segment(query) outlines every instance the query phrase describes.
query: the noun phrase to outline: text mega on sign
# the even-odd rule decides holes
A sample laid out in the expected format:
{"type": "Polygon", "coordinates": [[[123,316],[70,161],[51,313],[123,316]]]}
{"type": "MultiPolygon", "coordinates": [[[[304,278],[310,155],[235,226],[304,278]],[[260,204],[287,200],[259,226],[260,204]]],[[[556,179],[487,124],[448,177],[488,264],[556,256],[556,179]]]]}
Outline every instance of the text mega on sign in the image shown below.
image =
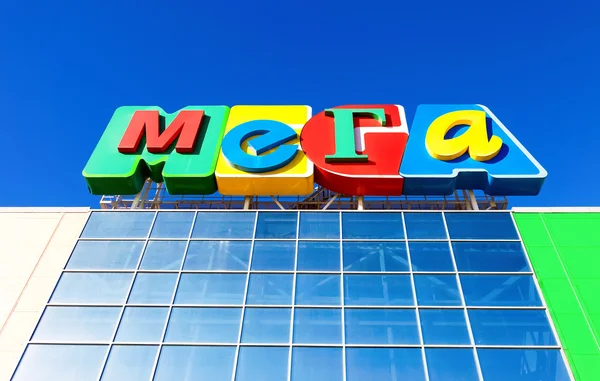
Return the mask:
{"type": "Polygon", "coordinates": [[[492,112],[483,105],[422,105],[418,107],[411,126],[407,124],[404,108],[398,105],[351,105],[329,108],[313,116],[310,106],[189,106],[169,115],[158,107],[122,107],[116,110],[83,171],[88,186],[92,194],[137,194],[147,178],[163,183],[171,195],[196,195],[218,193],[225,195],[304,195],[312,192],[316,183],[332,191],[349,195],[391,196],[396,195],[448,195],[457,189],[480,189],[491,195],[534,195],[539,193],[547,173],[492,112]]]}

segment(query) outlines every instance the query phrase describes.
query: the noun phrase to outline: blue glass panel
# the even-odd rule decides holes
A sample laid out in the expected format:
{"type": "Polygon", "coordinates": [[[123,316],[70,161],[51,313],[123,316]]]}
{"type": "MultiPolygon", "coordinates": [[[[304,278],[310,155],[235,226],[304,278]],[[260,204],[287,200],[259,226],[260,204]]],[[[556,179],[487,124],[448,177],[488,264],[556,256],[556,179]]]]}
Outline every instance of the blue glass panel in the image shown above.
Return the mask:
{"type": "Polygon", "coordinates": [[[69,307],[47,306],[33,336],[33,340],[40,341],[67,341],[71,342],[94,341],[110,341],[117,324],[121,309],[120,307],[69,307]]]}
{"type": "Polygon", "coordinates": [[[121,319],[115,340],[119,342],[160,342],[162,339],[162,333],[165,326],[168,311],[168,307],[127,307],[121,319]]]}
{"type": "Polygon", "coordinates": [[[198,212],[195,223],[192,235],[193,238],[213,238],[217,239],[221,238],[225,239],[232,238],[244,238],[248,239],[253,237],[254,227],[256,216],[256,212],[198,212]]]}
{"type": "Polygon", "coordinates": [[[164,342],[199,343],[237,343],[241,321],[241,308],[192,308],[174,307],[171,314],[164,342]]]}
{"type": "Polygon", "coordinates": [[[291,305],[292,301],[292,296],[293,274],[259,274],[253,273],[250,277],[246,302],[248,304],[277,305],[291,305]]]}
{"type": "Polygon", "coordinates": [[[290,349],[287,347],[242,347],[240,349],[237,368],[235,381],[276,381],[287,380],[288,372],[288,362],[290,349]]]}
{"type": "Polygon", "coordinates": [[[181,262],[184,256],[187,243],[186,241],[149,241],[146,248],[140,265],[140,269],[145,270],[179,270],[181,266],[181,262]]]}
{"type": "Polygon", "coordinates": [[[559,350],[525,349],[478,349],[478,355],[483,376],[486,381],[527,381],[532,380],[555,381],[571,381],[559,350]]]}
{"type": "Polygon", "coordinates": [[[294,314],[294,325],[293,342],[305,344],[342,344],[342,317],[340,309],[296,308],[294,314]]]}
{"type": "Polygon", "coordinates": [[[408,239],[447,239],[447,236],[443,220],[443,217],[441,213],[420,212],[421,213],[404,213],[405,222],[408,239]]]}
{"type": "Polygon", "coordinates": [[[344,278],[344,286],[345,304],[357,306],[363,305],[382,306],[410,306],[414,305],[410,275],[346,275],[344,278]]]}
{"type": "Polygon", "coordinates": [[[175,299],[175,304],[220,304],[224,305],[241,304],[243,303],[246,280],[246,274],[182,274],[175,299]]]}
{"type": "Polygon", "coordinates": [[[238,270],[247,271],[248,267],[251,245],[251,241],[191,241],[189,246],[184,265],[184,270],[238,270]]]}
{"type": "Polygon", "coordinates": [[[231,381],[236,350],[234,347],[170,346],[163,346],[160,356],[155,377],[153,381],[231,381]]]}
{"type": "Polygon", "coordinates": [[[450,245],[446,242],[409,242],[409,248],[412,267],[413,271],[455,271],[450,251],[450,245]]]}
{"type": "Polygon", "coordinates": [[[291,308],[256,308],[246,307],[244,315],[241,343],[289,343],[290,339],[291,308]]]}
{"type": "Polygon", "coordinates": [[[452,243],[458,271],[471,271],[484,272],[488,271],[495,272],[508,272],[531,271],[520,242],[456,242],[452,243]]]}
{"type": "Polygon", "coordinates": [[[135,279],[133,287],[127,303],[134,304],[169,304],[171,303],[177,279],[177,274],[173,273],[138,273],[135,279]]]}
{"type": "Polygon", "coordinates": [[[344,239],[404,239],[404,229],[402,219],[402,214],[398,212],[342,212],[342,235],[344,239]]]}
{"type": "Polygon", "coordinates": [[[158,212],[151,234],[151,238],[183,238],[187,239],[189,237],[195,213],[193,212],[158,212]]]}
{"type": "Polygon", "coordinates": [[[131,284],[133,273],[93,273],[63,273],[51,298],[51,302],[56,303],[123,303],[127,297],[127,293],[131,284]]]}
{"type": "Polygon", "coordinates": [[[455,275],[415,275],[414,278],[417,300],[417,304],[420,306],[458,306],[462,304],[455,275]]]}
{"type": "Polygon", "coordinates": [[[446,381],[451,380],[478,381],[479,379],[475,363],[474,354],[473,350],[469,348],[428,348],[425,350],[430,381],[446,381]]]}
{"type": "Polygon", "coordinates": [[[344,271],[409,271],[406,247],[406,242],[343,242],[344,271]]]}
{"type": "Polygon", "coordinates": [[[90,216],[81,236],[83,238],[147,238],[155,212],[137,212],[123,211],[121,212],[93,212],[90,216]]]}
{"type": "Polygon", "coordinates": [[[546,346],[557,345],[555,338],[544,310],[469,310],[469,316],[472,327],[475,343],[479,345],[508,345],[531,346],[546,346]]]}
{"type": "Polygon", "coordinates": [[[331,348],[323,347],[319,348],[309,347],[294,347],[292,351],[291,381],[343,381],[342,348],[331,348]]]}
{"type": "Polygon", "coordinates": [[[419,334],[416,319],[416,311],[413,309],[345,309],[346,344],[369,344],[373,345],[386,344],[420,344],[419,334]]]}
{"type": "Polygon", "coordinates": [[[339,242],[313,241],[298,242],[298,250],[297,269],[300,271],[340,271],[340,246],[339,242]]]}
{"type": "Polygon", "coordinates": [[[445,212],[449,233],[451,239],[484,239],[488,240],[503,239],[518,239],[518,235],[510,214],[507,212],[445,212]]]}
{"type": "Polygon", "coordinates": [[[256,241],[254,244],[251,269],[260,271],[264,270],[293,271],[295,262],[295,241],[256,241]]]}
{"type": "Polygon", "coordinates": [[[144,245],[144,241],[78,241],[78,242],[67,264],[66,268],[72,270],[86,270],[90,269],[103,270],[135,270],[144,245]]]}
{"type": "Polygon", "coordinates": [[[425,380],[425,374],[422,356],[421,349],[417,348],[346,348],[346,357],[347,381],[354,381],[377,380],[405,380],[416,381],[425,380]]]}
{"type": "Polygon", "coordinates": [[[542,304],[536,287],[532,277],[528,275],[518,275],[514,276],[506,275],[461,275],[460,278],[466,304],[472,306],[541,306],[542,304]]]}
{"type": "Polygon", "coordinates": [[[340,275],[330,274],[298,274],[296,280],[296,290],[295,303],[298,305],[341,305],[340,296],[341,286],[340,279],[340,275]]]}
{"type": "Polygon", "coordinates": [[[444,309],[421,309],[419,312],[424,344],[437,345],[470,345],[470,339],[466,323],[465,314],[464,310],[444,309]]]}
{"type": "Polygon", "coordinates": [[[270,238],[277,239],[296,238],[297,220],[298,215],[294,212],[259,212],[255,238],[270,238]]]}
{"type": "Polygon", "coordinates": [[[338,239],[340,236],[340,229],[339,212],[300,212],[299,239],[338,239]]]}
{"type": "Polygon", "coordinates": [[[157,346],[130,346],[114,345],[111,349],[106,366],[101,377],[101,381],[120,381],[124,380],[131,381],[145,381],[149,380],[151,375],[158,348],[157,346]]]}
{"type": "Polygon", "coordinates": [[[46,381],[50,380],[71,381],[96,380],[103,364],[105,355],[109,346],[93,345],[53,345],[29,344],[12,379],[14,381],[46,381]]]}

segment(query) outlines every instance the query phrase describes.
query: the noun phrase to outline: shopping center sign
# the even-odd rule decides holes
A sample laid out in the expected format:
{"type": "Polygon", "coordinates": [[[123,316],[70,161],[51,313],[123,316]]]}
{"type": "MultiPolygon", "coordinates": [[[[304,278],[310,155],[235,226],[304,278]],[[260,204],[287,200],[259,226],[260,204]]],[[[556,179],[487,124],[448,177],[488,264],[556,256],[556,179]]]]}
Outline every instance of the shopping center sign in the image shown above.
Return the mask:
{"type": "Polygon", "coordinates": [[[547,173],[489,109],[480,105],[422,105],[418,107],[411,126],[407,124],[404,108],[398,105],[352,105],[327,109],[313,116],[308,106],[190,106],[168,115],[160,107],[122,107],[116,110],[82,173],[92,194],[137,194],[148,177],[157,182],[164,182],[169,193],[175,195],[198,195],[218,192],[225,195],[303,195],[312,193],[315,183],[333,191],[348,195],[447,195],[458,189],[480,189],[491,195],[535,195],[539,192],[547,173]]]}

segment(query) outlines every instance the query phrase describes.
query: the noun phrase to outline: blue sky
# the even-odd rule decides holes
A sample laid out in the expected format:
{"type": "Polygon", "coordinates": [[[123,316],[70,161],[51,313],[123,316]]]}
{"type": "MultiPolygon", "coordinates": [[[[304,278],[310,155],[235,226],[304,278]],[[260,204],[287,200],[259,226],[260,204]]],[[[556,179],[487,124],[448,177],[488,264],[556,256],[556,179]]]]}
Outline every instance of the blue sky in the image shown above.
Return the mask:
{"type": "Polygon", "coordinates": [[[409,124],[419,103],[479,103],[488,105],[550,173],[539,197],[511,198],[512,206],[539,206],[600,205],[599,153],[600,135],[597,114],[600,84],[600,31],[598,2],[514,1],[284,1],[99,2],[77,1],[51,2],[4,1],[0,15],[0,101],[3,111],[4,184],[0,189],[1,206],[97,205],[98,197],[89,196],[81,171],[116,107],[123,105],[158,105],[171,112],[187,105],[224,104],[309,104],[315,113],[327,107],[345,104],[393,103],[405,105],[409,124]]]}

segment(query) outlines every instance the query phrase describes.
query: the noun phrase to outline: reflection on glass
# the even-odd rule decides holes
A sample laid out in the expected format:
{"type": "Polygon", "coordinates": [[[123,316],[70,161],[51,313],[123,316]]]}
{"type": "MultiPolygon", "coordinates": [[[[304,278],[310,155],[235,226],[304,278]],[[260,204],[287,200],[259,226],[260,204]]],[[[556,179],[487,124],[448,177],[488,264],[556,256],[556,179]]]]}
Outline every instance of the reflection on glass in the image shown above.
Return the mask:
{"type": "Polygon", "coordinates": [[[279,381],[287,379],[289,353],[290,349],[287,347],[241,347],[240,349],[235,381],[279,381]]]}
{"type": "Polygon", "coordinates": [[[298,252],[297,267],[298,271],[340,271],[340,246],[339,242],[321,241],[300,241],[298,244],[298,252]]]}
{"type": "Polygon", "coordinates": [[[419,312],[424,344],[434,345],[470,345],[470,340],[467,328],[464,309],[421,309],[419,312]]]}
{"type": "Polygon", "coordinates": [[[101,270],[135,270],[143,247],[144,241],[78,241],[78,242],[67,264],[66,268],[70,270],[86,270],[90,269],[101,270]]]}
{"type": "Polygon", "coordinates": [[[33,336],[33,340],[40,341],[60,341],[64,342],[99,341],[110,341],[117,324],[121,308],[117,307],[71,307],[47,306],[33,336]]]}
{"type": "Polygon", "coordinates": [[[478,349],[478,355],[483,377],[487,381],[504,381],[508,380],[515,381],[539,380],[550,381],[570,381],[571,379],[568,374],[565,364],[559,350],[527,349],[478,349]]]}
{"type": "Polygon", "coordinates": [[[251,241],[191,241],[189,246],[184,264],[184,270],[237,270],[246,271],[248,267],[251,245],[251,241]]]}
{"type": "Polygon", "coordinates": [[[342,212],[342,233],[344,239],[404,239],[404,231],[401,213],[387,212],[342,212]]]}
{"type": "Polygon", "coordinates": [[[416,313],[414,309],[345,309],[346,344],[369,344],[373,345],[394,344],[420,344],[419,334],[416,319],[416,313]]]}
{"type": "Polygon", "coordinates": [[[321,274],[298,274],[296,277],[296,293],[295,300],[297,305],[341,305],[340,296],[340,275],[332,274],[323,275],[321,274]]]}
{"type": "Polygon", "coordinates": [[[450,251],[450,245],[446,242],[409,242],[409,248],[411,260],[411,263],[413,271],[455,271],[450,251]]]}
{"type": "Polygon", "coordinates": [[[354,381],[377,380],[405,380],[418,381],[425,380],[425,375],[421,351],[419,348],[346,348],[346,355],[347,381],[354,381]]]}
{"type": "Polygon", "coordinates": [[[140,267],[141,270],[179,270],[181,266],[181,262],[184,255],[187,243],[186,241],[149,241],[145,250],[140,267]]]}
{"type": "Polygon", "coordinates": [[[171,303],[177,278],[177,274],[173,273],[138,273],[135,279],[128,302],[130,304],[169,304],[171,303]]]}
{"type": "Polygon", "coordinates": [[[181,276],[175,299],[175,304],[209,304],[234,305],[243,303],[246,280],[246,274],[192,274],[184,273],[181,276]]]}
{"type": "Polygon", "coordinates": [[[479,380],[475,362],[473,349],[467,348],[425,348],[430,381],[443,381],[454,380],[477,381],[479,380]]]}
{"type": "Polygon", "coordinates": [[[297,220],[298,214],[294,212],[259,212],[255,238],[290,239],[296,238],[297,220]]]}
{"type": "Polygon", "coordinates": [[[461,275],[460,278],[466,304],[472,306],[541,306],[542,304],[536,287],[532,277],[528,275],[461,275]]]}
{"type": "Polygon", "coordinates": [[[314,347],[293,347],[292,352],[291,381],[343,381],[342,364],[342,348],[314,347]]]}
{"type": "Polygon", "coordinates": [[[170,317],[164,342],[179,343],[237,343],[239,331],[241,315],[241,308],[192,308],[174,307],[170,317]]]}
{"type": "Polygon", "coordinates": [[[296,308],[294,314],[294,328],[293,343],[316,344],[342,344],[342,326],[341,322],[342,318],[340,309],[296,308]]]}
{"type": "Polygon", "coordinates": [[[51,298],[51,302],[56,303],[79,303],[83,304],[96,303],[124,303],[134,273],[63,273],[51,298]]]}
{"type": "Polygon", "coordinates": [[[344,290],[345,304],[352,306],[410,306],[414,305],[410,275],[344,275],[344,290]]]}
{"type": "Polygon", "coordinates": [[[458,306],[462,304],[455,275],[415,275],[414,277],[417,299],[417,304],[421,306],[458,306]]]}
{"type": "Polygon", "coordinates": [[[115,341],[120,342],[160,342],[162,339],[162,333],[165,325],[168,312],[168,307],[126,307],[120,322],[115,341]]]}
{"type": "Polygon", "coordinates": [[[258,308],[246,307],[244,315],[241,343],[288,343],[290,340],[290,330],[291,308],[258,308]]]}
{"type": "Polygon", "coordinates": [[[292,294],[293,274],[269,274],[255,273],[250,275],[250,279],[248,289],[248,293],[246,303],[251,305],[255,304],[270,305],[291,305],[292,299],[292,294]]]}
{"type": "Polygon", "coordinates": [[[92,212],[81,236],[83,238],[146,238],[148,234],[156,212],[149,212],[145,211],[135,212],[128,211],[126,212],[92,212]]]}
{"type": "Polygon", "coordinates": [[[447,237],[442,215],[441,213],[428,212],[414,213],[404,213],[407,235],[408,239],[447,239],[447,237]]]}
{"type": "Polygon", "coordinates": [[[155,376],[153,381],[196,381],[200,380],[221,381],[231,381],[233,370],[233,365],[236,351],[235,347],[220,346],[216,347],[198,346],[163,346],[160,355],[155,376]]]}
{"type": "Polygon", "coordinates": [[[256,212],[243,212],[239,211],[233,212],[206,212],[198,212],[196,218],[192,235],[193,238],[213,238],[217,239],[240,238],[248,239],[253,237],[254,226],[256,216],[256,212]]]}
{"type": "Polygon", "coordinates": [[[158,348],[157,346],[135,346],[129,345],[125,346],[119,345],[114,345],[111,349],[106,366],[101,377],[101,381],[119,381],[123,380],[132,381],[144,381],[149,380],[158,348]]]}
{"type": "Polygon", "coordinates": [[[453,242],[453,249],[456,260],[458,271],[493,272],[516,272],[531,271],[520,242],[453,242]]]}
{"type": "Polygon", "coordinates": [[[340,231],[339,212],[301,212],[300,216],[299,239],[338,239],[340,236],[340,231]]]}
{"type": "Polygon", "coordinates": [[[183,212],[158,212],[151,234],[151,238],[188,238],[189,236],[192,224],[195,214],[187,211],[183,212]]]}
{"type": "Polygon", "coordinates": [[[258,271],[272,270],[277,271],[293,271],[294,269],[296,245],[294,241],[256,241],[254,244],[251,269],[258,271]]]}
{"type": "Polygon", "coordinates": [[[531,346],[547,346],[556,345],[556,341],[548,320],[544,310],[469,310],[469,316],[475,341],[479,345],[508,345],[531,346]]]}
{"type": "Polygon", "coordinates": [[[409,271],[409,269],[405,242],[343,242],[344,271],[409,271]]]}
{"type": "Polygon", "coordinates": [[[449,232],[451,239],[484,239],[488,240],[503,239],[518,239],[518,235],[510,214],[510,212],[490,212],[486,213],[476,212],[446,212],[445,214],[449,232]]]}

